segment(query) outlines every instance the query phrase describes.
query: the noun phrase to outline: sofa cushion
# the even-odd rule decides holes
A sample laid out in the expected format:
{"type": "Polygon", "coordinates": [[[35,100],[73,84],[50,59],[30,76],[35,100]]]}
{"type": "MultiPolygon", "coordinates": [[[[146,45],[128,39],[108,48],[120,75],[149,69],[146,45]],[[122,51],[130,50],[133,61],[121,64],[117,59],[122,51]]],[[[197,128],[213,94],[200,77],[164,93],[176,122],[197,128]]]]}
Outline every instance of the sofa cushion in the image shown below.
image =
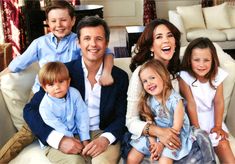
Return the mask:
{"type": "Polygon", "coordinates": [[[27,162],[27,164],[51,164],[47,157],[45,155],[43,150],[41,149],[39,144],[38,141],[35,141],[24,149],[21,152],[16,158],[12,160],[9,164],[17,164],[22,163],[22,164],[27,162]]]}
{"type": "Polygon", "coordinates": [[[0,93],[0,105],[1,103],[0,112],[0,127],[1,131],[0,138],[0,149],[2,149],[2,147],[7,141],[16,131],[15,127],[14,127],[11,119],[10,114],[8,110],[2,95],[1,90],[0,93]]]}
{"type": "Polygon", "coordinates": [[[180,6],[176,7],[177,11],[181,16],[183,20],[186,31],[187,30],[194,28],[204,28],[206,27],[204,21],[202,11],[201,5],[195,5],[191,6],[180,6]]]}
{"type": "Polygon", "coordinates": [[[229,74],[226,78],[223,83],[224,95],[225,108],[224,115],[224,119],[225,119],[229,105],[231,98],[234,86],[235,78],[234,69],[235,71],[235,62],[232,57],[223,51],[223,50],[218,44],[214,43],[215,46],[217,51],[218,57],[220,62],[220,66],[229,74]]]}
{"type": "Polygon", "coordinates": [[[195,29],[193,30],[189,30],[187,33],[187,40],[190,41],[191,41],[199,37],[206,37],[213,41],[226,41],[226,37],[227,38],[225,33],[219,30],[213,29],[195,29]]]}
{"type": "Polygon", "coordinates": [[[222,29],[231,28],[231,26],[228,13],[227,3],[223,3],[223,4],[211,7],[209,7],[203,8],[203,12],[207,28],[210,29],[222,29]]]}
{"type": "Polygon", "coordinates": [[[233,41],[234,39],[235,41],[235,28],[230,28],[232,29],[227,29],[221,30],[226,34],[227,40],[233,41]]]}
{"type": "Polygon", "coordinates": [[[228,4],[228,10],[230,21],[230,23],[233,28],[235,28],[235,6],[229,6],[228,4]]]}
{"type": "Polygon", "coordinates": [[[169,16],[169,19],[171,23],[172,23],[180,30],[181,34],[181,38],[180,43],[181,41],[181,46],[183,46],[187,45],[186,32],[186,28],[185,30],[184,24],[182,18],[179,13],[176,12],[178,11],[173,10],[169,10],[168,12],[169,16]]]}
{"type": "Polygon", "coordinates": [[[123,58],[115,58],[114,63],[114,65],[124,70],[128,75],[129,79],[130,79],[132,73],[129,67],[129,66],[131,62],[131,58],[130,57],[127,57],[123,58]]]}
{"type": "Polygon", "coordinates": [[[39,67],[37,63],[33,64],[25,70],[21,72],[17,73],[10,73],[2,76],[1,79],[1,90],[5,101],[11,116],[13,122],[15,126],[18,130],[22,127],[25,121],[24,122],[23,115],[23,109],[29,98],[29,96],[31,92],[31,88],[34,82],[35,78],[36,75],[39,69],[39,67]]]}

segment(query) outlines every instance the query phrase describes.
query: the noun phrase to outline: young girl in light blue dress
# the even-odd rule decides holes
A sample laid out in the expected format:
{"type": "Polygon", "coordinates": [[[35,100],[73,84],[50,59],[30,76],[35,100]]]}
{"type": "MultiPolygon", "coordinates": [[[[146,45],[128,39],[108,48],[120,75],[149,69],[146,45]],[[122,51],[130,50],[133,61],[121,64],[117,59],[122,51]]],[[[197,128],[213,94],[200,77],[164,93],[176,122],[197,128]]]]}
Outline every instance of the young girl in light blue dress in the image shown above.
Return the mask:
{"type": "MultiPolygon", "coordinates": [[[[163,145],[157,138],[142,135],[137,139],[132,139],[131,142],[132,148],[128,155],[127,163],[141,163],[141,162],[145,156],[149,157],[153,160],[159,160],[158,163],[173,163],[174,160],[178,160],[188,155],[192,147],[192,145],[195,140],[194,136],[191,133],[192,130],[190,126],[189,120],[184,110],[184,106],[182,101],[182,97],[178,93],[174,91],[172,86],[169,73],[163,64],[159,61],[153,59],[145,63],[141,68],[139,74],[140,79],[142,83],[144,90],[139,102],[140,112],[141,119],[146,120],[148,123],[145,129],[145,134],[149,134],[149,127],[152,124],[156,124],[160,127],[172,128],[178,131],[180,136],[181,142],[182,144],[180,150],[171,150],[163,145]]],[[[169,143],[170,146],[173,143],[169,143]]]]}

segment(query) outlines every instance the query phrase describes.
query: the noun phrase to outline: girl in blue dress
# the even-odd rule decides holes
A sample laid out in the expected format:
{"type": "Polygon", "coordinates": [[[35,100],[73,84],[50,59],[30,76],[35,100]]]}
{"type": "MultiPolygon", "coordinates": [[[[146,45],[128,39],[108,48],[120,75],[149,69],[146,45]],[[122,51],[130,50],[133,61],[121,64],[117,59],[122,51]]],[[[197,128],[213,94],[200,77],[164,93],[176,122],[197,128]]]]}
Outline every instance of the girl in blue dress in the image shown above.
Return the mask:
{"type": "MultiPolygon", "coordinates": [[[[192,147],[193,142],[195,141],[195,137],[191,133],[192,129],[191,129],[189,120],[184,110],[184,106],[182,100],[183,99],[178,93],[174,91],[172,86],[169,73],[163,64],[159,61],[152,59],[145,63],[141,68],[139,74],[140,79],[142,83],[144,90],[141,97],[139,101],[140,116],[142,120],[144,120],[148,122],[146,127],[144,131],[148,135],[143,135],[136,139],[132,139],[131,142],[132,148],[128,155],[127,163],[141,163],[141,162],[145,156],[149,157],[153,160],[160,160],[157,162],[166,164],[171,163],[175,160],[178,160],[188,155],[192,147]],[[180,149],[170,149],[166,147],[156,138],[148,136],[149,132],[149,127],[152,124],[157,124],[157,126],[164,128],[164,127],[168,128],[170,127],[178,131],[182,144],[180,149]]],[[[170,141],[169,145],[173,144],[170,141]]]]}

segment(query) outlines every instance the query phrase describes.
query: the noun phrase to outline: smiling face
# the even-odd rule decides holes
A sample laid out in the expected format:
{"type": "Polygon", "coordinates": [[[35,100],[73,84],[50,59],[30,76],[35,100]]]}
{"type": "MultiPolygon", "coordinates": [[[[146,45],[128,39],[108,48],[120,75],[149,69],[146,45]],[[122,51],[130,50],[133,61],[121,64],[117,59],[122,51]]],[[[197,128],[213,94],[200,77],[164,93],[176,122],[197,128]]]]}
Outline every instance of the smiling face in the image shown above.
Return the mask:
{"type": "Polygon", "coordinates": [[[154,53],[154,58],[159,60],[163,62],[163,63],[167,65],[172,57],[175,51],[176,44],[175,39],[172,33],[165,25],[162,24],[156,27],[155,28],[153,34],[153,44],[150,50],[154,53]]]}
{"type": "Polygon", "coordinates": [[[157,72],[150,68],[146,68],[140,72],[140,77],[144,90],[149,94],[156,97],[157,99],[161,100],[162,98],[163,85],[163,81],[159,74],[157,72]]]}
{"type": "Polygon", "coordinates": [[[49,11],[48,16],[47,22],[49,26],[51,32],[57,37],[58,41],[59,41],[64,37],[71,33],[72,28],[75,23],[75,17],[72,18],[69,14],[69,13],[68,9],[61,9],[57,8],[59,9],[53,9],[49,11]]]}
{"type": "Polygon", "coordinates": [[[105,31],[103,26],[101,25],[93,27],[85,27],[80,30],[80,34],[79,43],[81,48],[84,61],[88,61],[92,62],[93,61],[97,62],[98,61],[102,62],[103,61],[103,57],[105,53],[108,43],[105,37],[105,31]]]}
{"type": "Polygon", "coordinates": [[[208,80],[206,78],[205,80],[205,75],[210,71],[212,63],[212,57],[211,52],[209,48],[202,48],[204,49],[199,48],[195,48],[192,50],[192,54],[191,61],[192,69],[199,81],[204,82],[208,80]]]}

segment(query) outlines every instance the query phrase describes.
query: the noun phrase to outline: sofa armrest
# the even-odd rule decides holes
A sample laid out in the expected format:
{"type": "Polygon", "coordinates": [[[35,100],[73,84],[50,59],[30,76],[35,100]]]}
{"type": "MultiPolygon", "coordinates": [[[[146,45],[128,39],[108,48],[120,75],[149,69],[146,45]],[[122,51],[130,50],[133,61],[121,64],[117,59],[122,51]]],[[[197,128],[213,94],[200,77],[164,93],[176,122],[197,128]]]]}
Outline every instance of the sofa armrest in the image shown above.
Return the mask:
{"type": "Polygon", "coordinates": [[[10,114],[8,110],[5,102],[1,91],[0,92],[0,130],[1,128],[0,135],[0,150],[2,147],[8,140],[9,139],[13,136],[16,131],[16,128],[15,128],[11,119],[10,114]]]}
{"type": "Polygon", "coordinates": [[[184,24],[182,18],[177,12],[178,11],[172,10],[170,10],[168,11],[169,21],[177,27],[181,33],[181,46],[186,46],[188,44],[186,30],[184,26],[184,24]]]}
{"type": "Polygon", "coordinates": [[[235,100],[234,102],[235,98],[235,87],[234,85],[233,91],[231,97],[231,99],[228,109],[225,121],[226,124],[229,129],[229,131],[235,138],[235,118],[234,120],[235,112],[235,100]]]}

